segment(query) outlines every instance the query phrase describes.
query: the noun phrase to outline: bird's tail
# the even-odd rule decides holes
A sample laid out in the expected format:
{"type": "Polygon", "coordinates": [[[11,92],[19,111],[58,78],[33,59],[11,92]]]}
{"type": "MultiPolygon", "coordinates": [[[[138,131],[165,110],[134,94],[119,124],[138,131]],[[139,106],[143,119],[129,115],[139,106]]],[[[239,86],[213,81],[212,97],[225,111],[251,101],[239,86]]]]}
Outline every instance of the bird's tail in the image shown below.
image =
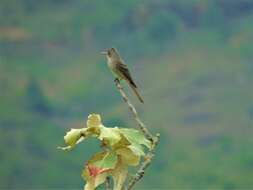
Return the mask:
{"type": "Polygon", "coordinates": [[[138,91],[137,86],[134,84],[129,83],[129,85],[132,89],[138,98],[141,103],[144,103],[143,99],[138,91]]]}

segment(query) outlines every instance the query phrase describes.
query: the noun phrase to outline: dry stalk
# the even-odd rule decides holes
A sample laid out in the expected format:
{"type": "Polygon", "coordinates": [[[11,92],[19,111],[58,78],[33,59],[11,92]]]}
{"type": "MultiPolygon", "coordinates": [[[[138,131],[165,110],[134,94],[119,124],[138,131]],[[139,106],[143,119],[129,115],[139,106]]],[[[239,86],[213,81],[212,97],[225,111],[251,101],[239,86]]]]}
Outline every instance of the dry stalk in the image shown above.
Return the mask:
{"type": "Polygon", "coordinates": [[[146,168],[150,165],[153,158],[155,154],[154,152],[157,145],[158,144],[160,135],[158,134],[154,137],[149,131],[145,125],[140,119],[136,110],[132,103],[130,101],[125,92],[118,79],[116,79],[115,82],[115,84],[121,95],[123,99],[128,106],[134,118],[138,125],[140,130],[146,137],[148,139],[152,142],[152,146],[151,148],[145,157],[143,162],[141,163],[140,167],[137,172],[130,180],[127,186],[126,185],[126,190],[131,190],[133,187],[144,175],[146,168]]]}

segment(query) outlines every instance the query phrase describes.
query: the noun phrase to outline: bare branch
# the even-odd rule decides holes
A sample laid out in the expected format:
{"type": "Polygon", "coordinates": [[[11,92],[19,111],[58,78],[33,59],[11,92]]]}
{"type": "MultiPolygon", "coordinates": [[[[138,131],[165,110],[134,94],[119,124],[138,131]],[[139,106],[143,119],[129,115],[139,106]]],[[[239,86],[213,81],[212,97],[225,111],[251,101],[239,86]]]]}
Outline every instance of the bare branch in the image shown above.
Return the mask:
{"type": "Polygon", "coordinates": [[[109,176],[106,177],[105,186],[105,190],[111,190],[110,185],[110,180],[109,176]]]}
{"type": "Polygon", "coordinates": [[[153,140],[153,145],[151,149],[147,154],[144,159],[144,160],[141,165],[136,174],[132,178],[129,182],[128,187],[127,185],[126,190],[131,190],[134,185],[144,176],[146,168],[150,165],[153,158],[155,154],[154,152],[155,148],[157,145],[159,141],[160,135],[158,134],[156,134],[156,138],[155,136],[153,140]]]}
{"type": "Polygon", "coordinates": [[[145,157],[143,162],[142,162],[140,167],[139,169],[132,179],[130,179],[129,183],[126,188],[126,190],[131,190],[132,188],[143,176],[147,167],[150,165],[153,158],[155,154],[154,155],[154,151],[159,141],[159,139],[160,135],[158,133],[154,138],[153,136],[149,131],[145,125],[141,120],[139,117],[137,112],[135,108],[128,98],[123,88],[120,84],[119,80],[115,79],[115,82],[116,86],[120,93],[123,99],[126,103],[127,104],[139,127],[139,128],[146,137],[148,139],[152,142],[152,146],[150,150],[145,157]]]}
{"type": "Polygon", "coordinates": [[[151,133],[149,131],[145,125],[141,120],[139,117],[137,112],[135,108],[128,98],[125,92],[124,91],[123,87],[121,86],[119,80],[116,79],[115,82],[116,86],[120,93],[123,99],[127,104],[130,110],[134,117],[134,118],[138,124],[139,128],[146,137],[148,139],[152,142],[153,142],[153,137],[151,133]]]}

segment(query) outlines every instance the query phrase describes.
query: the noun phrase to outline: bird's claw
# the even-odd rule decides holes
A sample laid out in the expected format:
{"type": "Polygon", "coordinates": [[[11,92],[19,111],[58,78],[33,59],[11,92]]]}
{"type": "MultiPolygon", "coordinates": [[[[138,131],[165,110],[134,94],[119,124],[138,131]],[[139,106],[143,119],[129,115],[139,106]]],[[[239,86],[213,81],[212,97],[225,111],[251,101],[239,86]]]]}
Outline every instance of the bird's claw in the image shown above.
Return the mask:
{"type": "Polygon", "coordinates": [[[114,81],[115,83],[119,83],[119,79],[117,78],[115,78],[114,81]]]}

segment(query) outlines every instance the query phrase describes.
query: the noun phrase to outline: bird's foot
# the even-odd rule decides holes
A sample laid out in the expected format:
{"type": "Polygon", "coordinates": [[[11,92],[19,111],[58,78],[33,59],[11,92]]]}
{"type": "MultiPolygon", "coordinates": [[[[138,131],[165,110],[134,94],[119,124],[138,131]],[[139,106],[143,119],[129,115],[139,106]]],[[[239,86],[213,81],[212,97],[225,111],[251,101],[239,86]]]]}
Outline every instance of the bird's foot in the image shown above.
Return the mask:
{"type": "Polygon", "coordinates": [[[119,83],[120,82],[118,78],[115,78],[114,81],[115,83],[119,83]]]}

